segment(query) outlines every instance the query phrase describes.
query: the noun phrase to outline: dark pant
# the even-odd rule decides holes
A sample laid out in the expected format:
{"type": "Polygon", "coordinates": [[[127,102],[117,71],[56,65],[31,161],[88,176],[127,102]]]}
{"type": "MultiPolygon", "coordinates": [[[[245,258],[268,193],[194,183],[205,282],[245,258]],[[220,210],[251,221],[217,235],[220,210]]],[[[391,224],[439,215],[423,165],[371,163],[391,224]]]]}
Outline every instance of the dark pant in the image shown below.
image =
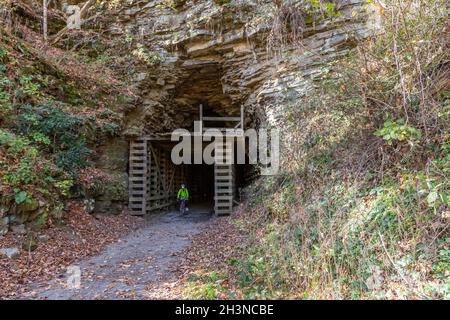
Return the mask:
{"type": "Polygon", "coordinates": [[[184,214],[185,213],[186,205],[186,201],[185,199],[181,199],[180,202],[180,212],[184,214]]]}

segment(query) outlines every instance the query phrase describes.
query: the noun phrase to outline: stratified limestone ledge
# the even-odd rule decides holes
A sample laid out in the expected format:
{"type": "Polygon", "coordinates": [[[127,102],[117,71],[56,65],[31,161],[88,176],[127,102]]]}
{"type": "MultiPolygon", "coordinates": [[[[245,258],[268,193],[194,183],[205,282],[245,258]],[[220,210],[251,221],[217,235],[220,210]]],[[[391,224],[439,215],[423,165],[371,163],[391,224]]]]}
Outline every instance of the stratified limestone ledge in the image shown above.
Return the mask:
{"type": "MultiPolygon", "coordinates": [[[[277,54],[267,49],[266,39],[276,11],[273,1],[231,1],[225,5],[219,5],[212,1],[178,1],[174,10],[172,1],[154,1],[133,1],[133,5],[124,7],[117,21],[110,26],[110,33],[116,36],[124,36],[124,30],[137,30],[145,47],[159,55],[163,61],[156,67],[142,68],[135,78],[143,97],[142,106],[129,116],[126,134],[137,135],[145,133],[168,132],[177,127],[190,127],[198,111],[198,104],[203,103],[220,115],[230,115],[238,112],[240,105],[244,105],[247,114],[251,115],[258,107],[274,119],[277,112],[282,112],[283,100],[303,96],[312,87],[312,80],[327,70],[326,65],[355,47],[359,41],[374,34],[380,26],[379,16],[375,7],[362,0],[341,0],[338,9],[339,15],[326,18],[307,27],[300,47],[286,48],[277,54]]],[[[292,1],[292,6],[303,6],[306,0],[292,1]]]]}

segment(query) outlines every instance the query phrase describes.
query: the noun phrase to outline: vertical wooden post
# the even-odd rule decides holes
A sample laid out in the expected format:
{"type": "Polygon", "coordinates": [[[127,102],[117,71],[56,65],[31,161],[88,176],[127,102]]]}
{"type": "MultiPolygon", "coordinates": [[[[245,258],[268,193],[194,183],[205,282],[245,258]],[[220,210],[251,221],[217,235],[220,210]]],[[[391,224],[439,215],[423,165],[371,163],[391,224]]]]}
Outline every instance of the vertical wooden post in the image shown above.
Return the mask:
{"type": "Polygon", "coordinates": [[[200,133],[202,136],[203,132],[203,106],[201,103],[199,106],[199,112],[200,128],[200,133]]]}
{"type": "Polygon", "coordinates": [[[150,141],[146,140],[146,151],[147,167],[147,171],[145,181],[146,186],[145,195],[145,204],[146,210],[145,208],[145,213],[147,213],[151,204],[150,198],[151,196],[151,184],[152,164],[152,156],[150,152],[149,151],[149,147],[150,141]]]}
{"type": "Polygon", "coordinates": [[[129,207],[132,214],[137,215],[142,215],[146,214],[147,204],[148,161],[147,142],[145,139],[137,139],[130,142],[129,167],[129,207]]]}
{"type": "Polygon", "coordinates": [[[244,119],[245,121],[244,116],[244,108],[242,104],[241,106],[241,128],[244,132],[244,119]]]}
{"type": "Polygon", "coordinates": [[[149,150],[148,152],[149,156],[152,160],[151,164],[150,181],[150,192],[149,211],[153,211],[156,206],[157,206],[158,202],[159,188],[158,181],[159,177],[158,162],[157,156],[153,149],[153,147],[149,141],[149,150]]]}

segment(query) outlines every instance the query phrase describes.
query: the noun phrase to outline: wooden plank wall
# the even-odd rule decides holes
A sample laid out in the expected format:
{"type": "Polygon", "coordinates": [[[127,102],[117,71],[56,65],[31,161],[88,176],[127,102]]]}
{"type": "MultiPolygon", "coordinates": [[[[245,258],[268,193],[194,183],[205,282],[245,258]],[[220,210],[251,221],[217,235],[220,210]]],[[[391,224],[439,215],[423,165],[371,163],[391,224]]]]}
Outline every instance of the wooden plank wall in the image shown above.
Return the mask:
{"type": "MultiPolygon", "coordinates": [[[[182,165],[176,166],[171,162],[170,155],[170,151],[154,146],[151,141],[144,139],[136,139],[130,142],[129,173],[129,206],[130,210],[133,215],[142,215],[152,212],[162,210],[166,210],[176,203],[176,194],[182,182],[187,183],[186,179],[187,175],[187,167],[182,165]]],[[[234,155],[233,143],[229,142],[216,143],[215,150],[214,179],[214,189],[215,213],[218,215],[227,215],[231,213],[236,192],[235,187],[235,174],[234,165],[231,160],[234,155]]]]}
{"type": "Polygon", "coordinates": [[[181,183],[185,181],[186,175],[186,170],[184,166],[177,166],[172,163],[170,159],[170,151],[159,148],[153,145],[151,141],[144,139],[136,139],[130,142],[129,165],[129,208],[132,215],[140,215],[161,210],[166,210],[176,203],[176,193],[181,183]]]}

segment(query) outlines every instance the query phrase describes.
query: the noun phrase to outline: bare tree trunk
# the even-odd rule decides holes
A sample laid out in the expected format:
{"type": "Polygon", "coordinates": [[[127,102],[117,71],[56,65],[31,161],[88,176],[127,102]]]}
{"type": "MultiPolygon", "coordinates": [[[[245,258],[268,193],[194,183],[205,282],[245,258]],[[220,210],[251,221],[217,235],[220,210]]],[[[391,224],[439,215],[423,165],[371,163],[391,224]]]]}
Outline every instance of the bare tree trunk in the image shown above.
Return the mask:
{"type": "Polygon", "coordinates": [[[47,43],[48,39],[48,32],[47,9],[47,0],[43,0],[43,35],[45,43],[47,43]]]}
{"type": "MultiPolygon", "coordinates": [[[[52,42],[53,45],[57,43],[64,35],[68,30],[69,30],[67,26],[66,26],[56,34],[53,41],[52,42]]],[[[85,13],[95,1],[96,0],[88,0],[83,6],[80,11],[80,16],[83,17],[85,13]]]]}

